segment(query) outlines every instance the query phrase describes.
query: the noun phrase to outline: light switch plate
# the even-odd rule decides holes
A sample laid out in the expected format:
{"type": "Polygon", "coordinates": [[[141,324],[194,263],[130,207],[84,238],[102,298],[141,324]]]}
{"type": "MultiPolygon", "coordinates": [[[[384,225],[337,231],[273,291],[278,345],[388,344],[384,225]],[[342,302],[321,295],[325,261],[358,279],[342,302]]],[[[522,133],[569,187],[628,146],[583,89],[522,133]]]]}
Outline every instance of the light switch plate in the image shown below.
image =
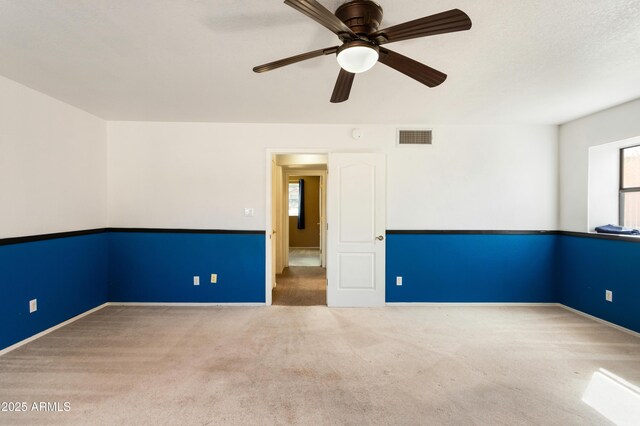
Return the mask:
{"type": "Polygon", "coordinates": [[[606,290],[605,294],[605,298],[607,302],[612,302],[613,296],[612,291],[608,290],[606,290]]]}
{"type": "Polygon", "coordinates": [[[217,284],[217,274],[211,274],[211,283],[215,284],[216,282],[217,284]]]}
{"type": "Polygon", "coordinates": [[[200,284],[200,277],[198,276],[194,276],[193,279],[193,285],[195,286],[199,286],[200,284]]]}
{"type": "Polygon", "coordinates": [[[37,310],[37,299],[32,299],[34,300],[30,300],[29,305],[29,312],[32,313],[36,312],[37,310]]]}
{"type": "Polygon", "coordinates": [[[403,284],[403,278],[401,276],[397,276],[396,279],[396,285],[398,286],[402,286],[403,284]]]}

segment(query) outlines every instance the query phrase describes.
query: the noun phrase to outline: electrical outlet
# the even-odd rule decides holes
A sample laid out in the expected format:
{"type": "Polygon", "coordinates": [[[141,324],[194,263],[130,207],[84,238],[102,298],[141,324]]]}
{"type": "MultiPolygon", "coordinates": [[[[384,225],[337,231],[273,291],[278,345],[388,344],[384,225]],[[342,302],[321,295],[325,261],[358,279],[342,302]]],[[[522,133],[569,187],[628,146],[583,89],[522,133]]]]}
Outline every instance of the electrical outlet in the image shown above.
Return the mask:
{"type": "Polygon", "coordinates": [[[211,283],[215,284],[216,282],[217,284],[217,274],[211,274],[211,283]]]}
{"type": "Polygon", "coordinates": [[[402,286],[403,284],[403,278],[401,276],[397,276],[396,279],[396,285],[398,286],[402,286]]]}
{"type": "Polygon", "coordinates": [[[612,302],[613,300],[613,295],[612,291],[608,290],[606,290],[605,294],[605,298],[607,302],[612,302]]]}
{"type": "Polygon", "coordinates": [[[245,217],[253,217],[255,215],[255,211],[254,208],[246,208],[245,207],[244,212],[245,217]]]}
{"type": "Polygon", "coordinates": [[[29,312],[32,313],[36,312],[37,310],[37,299],[32,299],[34,300],[30,300],[29,305],[29,312]]]}
{"type": "Polygon", "coordinates": [[[194,276],[193,279],[193,285],[195,286],[199,286],[200,284],[200,277],[198,276],[194,276]]]}

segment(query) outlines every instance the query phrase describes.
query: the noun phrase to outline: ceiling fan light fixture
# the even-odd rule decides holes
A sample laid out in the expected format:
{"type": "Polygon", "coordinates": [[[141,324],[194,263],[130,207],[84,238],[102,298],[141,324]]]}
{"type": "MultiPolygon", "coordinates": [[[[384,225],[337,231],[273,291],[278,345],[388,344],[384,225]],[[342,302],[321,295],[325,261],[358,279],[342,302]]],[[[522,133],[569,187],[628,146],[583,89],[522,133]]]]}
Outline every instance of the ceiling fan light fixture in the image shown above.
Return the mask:
{"type": "Polygon", "coordinates": [[[338,51],[337,56],[337,61],[344,70],[355,74],[367,71],[373,67],[379,58],[379,51],[377,47],[364,41],[353,41],[344,44],[338,51]]]}

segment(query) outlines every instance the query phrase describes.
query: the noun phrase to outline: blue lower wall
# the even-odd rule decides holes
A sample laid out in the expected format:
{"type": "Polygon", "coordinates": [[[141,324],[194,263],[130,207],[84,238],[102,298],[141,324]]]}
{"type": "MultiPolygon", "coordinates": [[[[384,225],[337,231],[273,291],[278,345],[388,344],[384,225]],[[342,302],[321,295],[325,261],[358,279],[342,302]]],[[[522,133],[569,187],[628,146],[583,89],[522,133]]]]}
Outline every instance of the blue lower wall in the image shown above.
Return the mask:
{"type": "Polygon", "coordinates": [[[107,301],[107,276],[108,272],[107,241],[107,233],[95,234],[0,246],[0,349],[5,348],[102,304],[107,301]],[[38,299],[38,310],[32,314],[28,313],[30,299],[38,299]]]}
{"type": "Polygon", "coordinates": [[[136,232],[110,232],[109,237],[109,300],[113,302],[128,302],[265,303],[265,234],[156,233],[136,232]],[[210,284],[210,276],[213,272],[218,275],[218,284],[210,284]],[[192,278],[200,275],[200,286],[194,286],[192,278]]]}
{"type": "Polygon", "coordinates": [[[386,302],[557,302],[555,279],[556,235],[462,234],[388,234],[386,250],[386,302]],[[403,286],[396,286],[396,276],[403,276],[403,286]]]}
{"type": "MultiPolygon", "coordinates": [[[[260,233],[177,233],[155,232],[105,232],[92,234],[0,246],[0,350],[108,301],[124,302],[265,303],[265,235],[260,233]],[[29,315],[28,300],[38,298],[38,312],[29,315]],[[218,273],[218,284],[210,284],[210,273],[218,273]],[[193,275],[200,275],[200,286],[193,286],[193,275]]],[[[640,243],[548,234],[387,234],[386,283],[386,302],[558,302],[640,333],[640,275],[640,243]],[[604,298],[605,289],[614,291],[614,303],[607,303],[604,298]],[[396,286],[396,276],[403,276],[403,286],[396,286]]]]}
{"type": "Polygon", "coordinates": [[[559,242],[558,282],[559,294],[559,302],[565,305],[640,333],[640,242],[634,242],[567,236],[561,236],[559,242]],[[605,290],[613,290],[613,303],[605,302],[605,290]]]}

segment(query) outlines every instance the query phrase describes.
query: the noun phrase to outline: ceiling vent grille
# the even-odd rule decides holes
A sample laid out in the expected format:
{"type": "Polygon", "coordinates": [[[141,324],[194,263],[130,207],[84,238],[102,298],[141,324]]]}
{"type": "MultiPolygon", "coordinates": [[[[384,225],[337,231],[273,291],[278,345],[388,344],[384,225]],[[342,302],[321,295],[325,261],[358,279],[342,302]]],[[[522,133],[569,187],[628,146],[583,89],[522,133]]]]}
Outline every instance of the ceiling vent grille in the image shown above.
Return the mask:
{"type": "Polygon", "coordinates": [[[397,141],[398,145],[432,145],[432,130],[422,129],[399,129],[398,132],[397,141]]]}

